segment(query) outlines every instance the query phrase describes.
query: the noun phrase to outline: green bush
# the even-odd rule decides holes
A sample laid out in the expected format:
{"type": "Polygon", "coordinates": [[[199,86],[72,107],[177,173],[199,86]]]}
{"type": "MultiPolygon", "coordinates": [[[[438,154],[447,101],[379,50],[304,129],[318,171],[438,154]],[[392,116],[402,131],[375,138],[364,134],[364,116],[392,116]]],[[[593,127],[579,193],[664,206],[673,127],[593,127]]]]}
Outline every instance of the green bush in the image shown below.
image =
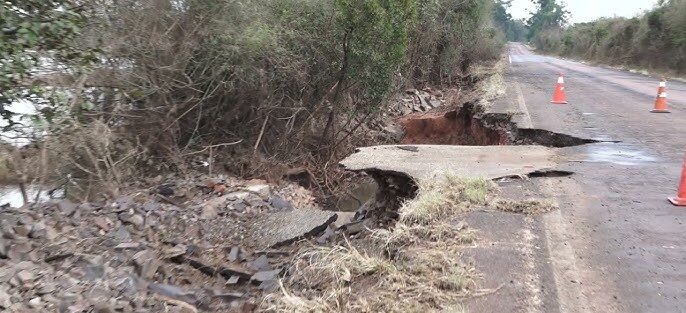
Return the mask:
{"type": "MultiPolygon", "coordinates": [[[[57,137],[70,133],[69,126],[76,125],[84,129],[108,128],[110,142],[136,146],[136,160],[144,163],[149,171],[176,169],[185,171],[193,161],[207,161],[211,145],[215,161],[238,175],[256,175],[274,170],[274,165],[290,167],[307,166],[320,172],[357,146],[375,143],[363,126],[380,117],[389,94],[408,85],[473,83],[470,74],[472,65],[497,58],[502,52],[503,36],[493,25],[493,0],[128,0],[84,0],[92,10],[84,11],[84,24],[68,34],[78,48],[101,42],[99,53],[92,67],[70,67],[70,73],[76,73],[75,81],[83,77],[80,88],[67,88],[68,97],[53,103],[69,110],[54,110],[69,115],[51,126],[57,137]]],[[[91,175],[88,171],[76,169],[72,176],[79,178],[91,175]]]]}
{"type": "Polygon", "coordinates": [[[481,61],[493,60],[502,53],[504,42],[503,33],[493,25],[493,16],[494,2],[490,0],[467,0],[463,1],[445,0],[427,0],[418,2],[418,21],[411,34],[409,53],[406,63],[413,81],[433,84],[456,83],[469,74],[470,66],[481,61]]]}
{"type": "Polygon", "coordinates": [[[567,56],[577,57],[613,65],[620,65],[638,67],[658,70],[678,74],[686,74],[686,0],[664,0],[654,9],[637,18],[604,18],[593,22],[576,24],[562,30],[547,29],[534,39],[535,45],[541,50],[567,56]]]}

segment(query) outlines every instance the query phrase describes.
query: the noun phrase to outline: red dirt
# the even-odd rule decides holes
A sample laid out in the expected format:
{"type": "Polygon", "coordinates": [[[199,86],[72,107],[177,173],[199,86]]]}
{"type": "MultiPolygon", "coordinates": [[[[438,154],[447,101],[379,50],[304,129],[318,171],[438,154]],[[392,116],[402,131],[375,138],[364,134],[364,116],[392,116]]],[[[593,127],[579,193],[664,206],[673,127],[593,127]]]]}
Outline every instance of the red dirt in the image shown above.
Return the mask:
{"type": "Polygon", "coordinates": [[[508,137],[505,131],[495,130],[484,126],[480,120],[474,118],[468,108],[464,107],[458,111],[450,111],[446,113],[429,113],[418,116],[416,115],[406,116],[399,121],[405,130],[405,136],[401,143],[406,144],[427,144],[450,145],[473,145],[477,146],[492,145],[507,145],[509,142],[508,137]]]}

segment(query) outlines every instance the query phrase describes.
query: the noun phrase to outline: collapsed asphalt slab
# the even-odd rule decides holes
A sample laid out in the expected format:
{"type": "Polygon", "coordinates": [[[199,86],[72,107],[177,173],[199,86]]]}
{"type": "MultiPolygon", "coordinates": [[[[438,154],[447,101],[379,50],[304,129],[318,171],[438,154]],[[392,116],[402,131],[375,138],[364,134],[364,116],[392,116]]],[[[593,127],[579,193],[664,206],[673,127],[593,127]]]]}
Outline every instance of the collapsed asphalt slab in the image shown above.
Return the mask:
{"type": "Polygon", "coordinates": [[[415,180],[436,178],[447,172],[460,177],[471,178],[483,177],[491,179],[513,176],[524,176],[530,173],[555,167],[561,161],[557,155],[557,149],[538,146],[453,146],[431,145],[390,145],[361,148],[357,152],[340,162],[346,169],[353,171],[378,171],[404,174],[415,180]]]}

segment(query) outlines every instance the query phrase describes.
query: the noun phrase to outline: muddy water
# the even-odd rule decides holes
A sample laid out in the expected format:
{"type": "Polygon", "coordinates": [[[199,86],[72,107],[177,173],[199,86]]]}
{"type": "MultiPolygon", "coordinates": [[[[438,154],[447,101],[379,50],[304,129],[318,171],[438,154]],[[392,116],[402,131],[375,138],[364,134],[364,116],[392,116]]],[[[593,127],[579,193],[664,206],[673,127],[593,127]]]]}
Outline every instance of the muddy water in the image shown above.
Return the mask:
{"type": "MultiPolygon", "coordinates": [[[[20,207],[24,205],[23,197],[20,190],[18,186],[12,185],[2,185],[0,188],[0,205],[5,205],[7,204],[12,207],[20,207]]],[[[36,198],[37,193],[42,190],[41,194],[38,198],[39,201],[46,201],[50,199],[45,192],[45,188],[41,189],[36,186],[31,187],[27,188],[27,192],[29,199],[32,203],[36,198]]]]}
{"type": "Polygon", "coordinates": [[[336,204],[333,209],[336,211],[350,212],[354,212],[358,210],[364,203],[374,198],[378,189],[378,185],[371,179],[365,179],[360,182],[351,190],[349,195],[344,195],[337,199],[336,204]]]}
{"type": "Polygon", "coordinates": [[[586,154],[587,154],[585,162],[601,162],[629,166],[635,166],[647,163],[656,162],[658,158],[649,154],[645,151],[643,151],[629,145],[611,144],[595,144],[593,145],[589,145],[584,148],[586,154]]]}

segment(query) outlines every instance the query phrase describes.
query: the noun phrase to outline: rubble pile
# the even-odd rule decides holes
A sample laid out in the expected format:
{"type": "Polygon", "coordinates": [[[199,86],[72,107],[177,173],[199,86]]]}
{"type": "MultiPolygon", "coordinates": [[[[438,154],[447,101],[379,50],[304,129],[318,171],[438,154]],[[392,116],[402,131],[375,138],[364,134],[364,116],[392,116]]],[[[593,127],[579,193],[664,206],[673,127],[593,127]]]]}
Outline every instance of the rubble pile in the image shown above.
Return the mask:
{"type": "Polygon", "coordinates": [[[403,116],[418,112],[425,112],[444,105],[445,101],[443,92],[439,90],[434,90],[429,87],[427,87],[420,90],[416,89],[408,89],[399,101],[396,101],[390,108],[390,112],[394,113],[398,116],[403,116]]]}
{"type": "Polygon", "coordinates": [[[277,279],[286,273],[291,255],[298,246],[290,244],[304,238],[319,237],[319,242],[327,242],[323,234],[330,233],[338,215],[317,208],[309,192],[294,184],[275,187],[260,181],[242,181],[235,179],[195,183],[162,184],[155,188],[131,193],[110,202],[75,204],[68,200],[0,210],[0,311],[27,312],[194,312],[202,311],[249,312],[254,310],[263,293],[278,289],[277,279]]]}

